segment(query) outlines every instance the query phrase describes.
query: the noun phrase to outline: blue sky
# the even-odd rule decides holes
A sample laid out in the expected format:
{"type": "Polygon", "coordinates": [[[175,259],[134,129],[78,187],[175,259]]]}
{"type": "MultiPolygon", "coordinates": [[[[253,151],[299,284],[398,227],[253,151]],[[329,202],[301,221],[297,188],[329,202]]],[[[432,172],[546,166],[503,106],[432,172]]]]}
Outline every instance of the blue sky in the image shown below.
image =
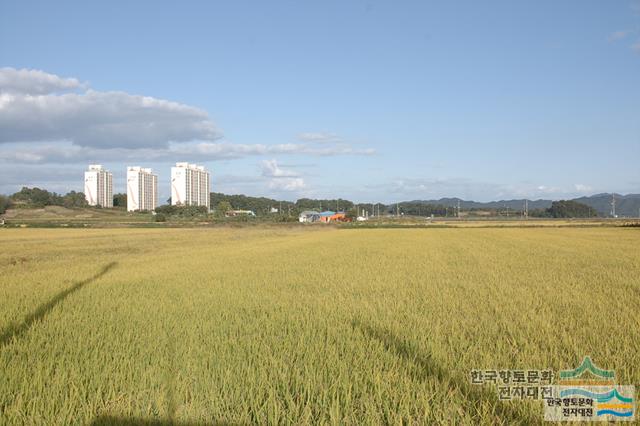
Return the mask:
{"type": "Polygon", "coordinates": [[[212,191],[295,199],[301,197],[344,197],[361,202],[458,197],[483,201],[510,198],[564,198],[600,192],[640,193],[640,1],[597,1],[511,2],[341,1],[117,2],[0,2],[0,123],[0,192],[11,193],[23,185],[37,185],[61,192],[82,189],[82,172],[88,163],[101,162],[114,172],[115,190],[123,192],[126,165],[151,166],[159,173],[161,198],[168,196],[169,166],[178,160],[202,163],[212,172],[212,191]]]}

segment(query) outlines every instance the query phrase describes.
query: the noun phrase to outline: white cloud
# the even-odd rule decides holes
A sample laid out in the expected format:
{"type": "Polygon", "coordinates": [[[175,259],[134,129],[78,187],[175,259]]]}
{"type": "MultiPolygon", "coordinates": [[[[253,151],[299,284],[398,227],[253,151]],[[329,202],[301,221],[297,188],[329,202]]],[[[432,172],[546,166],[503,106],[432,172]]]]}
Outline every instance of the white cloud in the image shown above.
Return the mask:
{"type": "Polygon", "coordinates": [[[592,192],[593,190],[593,188],[587,185],[581,184],[575,184],[574,187],[577,192],[592,192]]]}
{"type": "Polygon", "coordinates": [[[324,132],[305,132],[297,135],[297,139],[301,141],[307,142],[330,143],[341,142],[341,140],[336,134],[324,132]]]}
{"type": "Polygon", "coordinates": [[[371,155],[376,152],[371,149],[355,149],[348,147],[323,147],[318,149],[302,144],[277,144],[273,145],[257,144],[237,144],[225,142],[200,142],[178,143],[170,142],[167,147],[149,148],[107,148],[81,147],[65,141],[60,142],[24,143],[10,143],[0,144],[0,161],[16,163],[29,163],[33,164],[50,163],[63,163],[123,161],[176,161],[181,159],[188,161],[227,160],[244,158],[253,156],[282,155],[330,156],[347,155],[371,155]]]}
{"type": "Polygon", "coordinates": [[[286,179],[273,179],[268,183],[268,187],[273,190],[280,191],[299,191],[305,189],[306,187],[304,180],[301,178],[288,178],[286,179]]]}
{"type": "Polygon", "coordinates": [[[186,150],[194,150],[203,155],[219,155],[227,157],[242,157],[252,155],[294,154],[302,155],[319,156],[354,155],[362,155],[366,156],[375,154],[375,150],[370,148],[362,149],[355,149],[349,146],[333,146],[317,148],[302,144],[276,144],[272,145],[260,144],[246,144],[216,143],[204,142],[188,146],[184,145],[186,150]]]}
{"type": "Polygon", "coordinates": [[[272,159],[273,160],[265,160],[261,162],[262,168],[262,175],[266,177],[296,177],[299,175],[295,172],[290,170],[286,170],[279,167],[276,160],[272,159]]]}
{"type": "Polygon", "coordinates": [[[0,93],[39,95],[49,94],[55,92],[66,91],[83,88],[85,85],[75,78],[64,78],[38,70],[16,69],[8,67],[0,68],[0,93]]]}
{"type": "Polygon", "coordinates": [[[39,71],[4,68],[0,82],[0,143],[14,142],[67,141],[79,146],[98,148],[133,148],[166,147],[169,142],[185,142],[197,140],[213,141],[221,135],[204,110],[178,103],[146,96],[133,95],[123,92],[103,92],[88,90],[77,93],[54,93],[58,89],[81,88],[77,79],[66,79],[39,71]]]}
{"type": "Polygon", "coordinates": [[[537,188],[537,194],[535,195],[548,195],[557,194],[565,192],[562,188],[556,187],[550,187],[543,185],[539,185],[537,188]]]}
{"type": "Polygon", "coordinates": [[[237,144],[215,141],[222,135],[204,110],[176,102],[121,92],[102,92],[89,89],[76,78],[65,78],[37,70],[2,68],[0,72],[0,158],[27,163],[58,161],[69,162],[101,157],[130,159],[169,158],[176,155],[201,156],[207,159],[237,158],[255,155],[294,154],[318,156],[353,155],[370,155],[376,152],[371,149],[356,149],[339,141],[335,135],[324,133],[305,133],[299,136],[304,141],[333,142],[327,145],[317,146],[313,144],[297,143],[268,145],[262,144],[237,144]],[[18,145],[2,153],[1,146],[18,145]]]}
{"type": "Polygon", "coordinates": [[[261,162],[262,172],[262,176],[268,178],[268,187],[273,190],[280,191],[298,191],[304,189],[306,186],[303,178],[300,177],[299,174],[291,170],[287,170],[280,167],[275,159],[270,160],[265,160],[261,162]]]}

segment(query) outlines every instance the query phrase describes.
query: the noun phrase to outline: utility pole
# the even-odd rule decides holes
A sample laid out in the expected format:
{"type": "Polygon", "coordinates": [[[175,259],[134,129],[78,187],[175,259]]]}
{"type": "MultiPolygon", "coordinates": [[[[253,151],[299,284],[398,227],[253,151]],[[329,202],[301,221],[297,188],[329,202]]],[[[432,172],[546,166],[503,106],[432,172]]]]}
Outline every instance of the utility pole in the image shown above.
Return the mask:
{"type": "Polygon", "coordinates": [[[460,218],[460,201],[458,198],[457,207],[457,217],[460,218]]]}
{"type": "Polygon", "coordinates": [[[612,193],[611,208],[611,215],[614,219],[616,217],[616,213],[615,208],[616,204],[615,197],[615,193],[612,193]]]}
{"type": "Polygon", "coordinates": [[[396,217],[399,217],[399,203],[396,203],[396,217]]]}

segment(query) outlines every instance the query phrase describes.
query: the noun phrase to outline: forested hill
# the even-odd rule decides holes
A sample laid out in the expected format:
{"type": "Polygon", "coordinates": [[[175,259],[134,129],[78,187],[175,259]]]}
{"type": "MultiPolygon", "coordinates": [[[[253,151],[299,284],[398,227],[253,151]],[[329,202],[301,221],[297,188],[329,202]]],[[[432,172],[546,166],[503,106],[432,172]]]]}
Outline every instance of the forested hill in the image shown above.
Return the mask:
{"type": "MultiPolygon", "coordinates": [[[[456,209],[459,201],[461,210],[477,209],[478,210],[495,210],[504,211],[508,209],[512,211],[520,211],[524,208],[525,199],[516,199],[486,202],[479,202],[464,200],[457,198],[443,198],[436,200],[417,200],[399,203],[402,204],[438,205],[456,209]]],[[[629,194],[627,195],[615,194],[616,206],[616,212],[617,216],[638,217],[640,214],[640,194],[629,194]]],[[[602,193],[591,196],[577,198],[567,201],[574,201],[588,206],[592,208],[601,216],[605,217],[610,215],[611,209],[612,193],[602,193]]],[[[528,206],[529,210],[551,208],[553,200],[540,199],[536,200],[528,200],[528,206]]]]}

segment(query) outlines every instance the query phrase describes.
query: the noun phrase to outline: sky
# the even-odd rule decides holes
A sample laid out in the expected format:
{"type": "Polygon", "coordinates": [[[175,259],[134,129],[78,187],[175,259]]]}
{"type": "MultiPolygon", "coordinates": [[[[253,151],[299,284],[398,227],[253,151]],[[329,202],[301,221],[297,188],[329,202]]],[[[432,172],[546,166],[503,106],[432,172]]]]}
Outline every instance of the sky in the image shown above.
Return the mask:
{"type": "Polygon", "coordinates": [[[374,1],[156,1],[60,2],[0,1],[0,193],[12,193],[24,186],[39,186],[56,192],[83,191],[83,172],[89,164],[103,164],[114,174],[114,192],[125,192],[126,166],[152,167],[158,175],[161,201],[169,196],[170,167],[181,160],[204,165],[212,174],[212,191],[287,199],[340,197],[360,202],[384,202],[451,197],[480,201],[520,198],[560,199],[605,192],[640,194],[640,1],[374,1]]]}

